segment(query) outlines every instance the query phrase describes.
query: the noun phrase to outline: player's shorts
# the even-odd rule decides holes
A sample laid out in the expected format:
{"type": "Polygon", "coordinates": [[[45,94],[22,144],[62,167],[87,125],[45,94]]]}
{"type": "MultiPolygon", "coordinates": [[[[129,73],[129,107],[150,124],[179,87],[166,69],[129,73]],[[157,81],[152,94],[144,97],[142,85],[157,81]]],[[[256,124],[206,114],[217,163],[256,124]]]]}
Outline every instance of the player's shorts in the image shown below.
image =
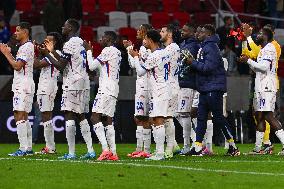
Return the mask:
{"type": "Polygon", "coordinates": [[[275,108],[276,96],[276,92],[255,92],[254,97],[254,110],[257,111],[270,111],[274,112],[275,108]]]}
{"type": "Polygon", "coordinates": [[[141,91],[135,94],[135,112],[134,116],[149,116],[149,92],[147,91],[141,91]]]}
{"type": "Polygon", "coordinates": [[[155,98],[157,99],[151,98],[149,105],[150,106],[149,109],[149,117],[168,117],[168,113],[169,101],[168,99],[163,99],[155,98]]]}
{"type": "Polygon", "coordinates": [[[95,98],[94,101],[93,105],[92,112],[99,113],[110,117],[114,117],[114,113],[115,111],[117,99],[114,97],[106,94],[100,93],[98,93],[95,98]]]}
{"type": "Polygon", "coordinates": [[[89,107],[90,93],[91,92],[87,89],[83,90],[64,90],[62,95],[61,108],[62,111],[69,111],[80,114],[89,112],[89,107]]]}
{"type": "Polygon", "coordinates": [[[194,92],[196,92],[192,89],[186,88],[181,88],[180,92],[179,90],[178,99],[178,104],[177,113],[186,113],[190,112],[192,104],[194,92]]]}
{"type": "Polygon", "coordinates": [[[32,109],[33,99],[34,94],[32,93],[33,94],[28,94],[21,92],[14,92],[13,101],[13,111],[21,111],[25,112],[30,113],[32,109]]]}
{"type": "Polygon", "coordinates": [[[173,117],[176,113],[178,109],[178,97],[180,89],[173,89],[171,92],[171,98],[169,100],[168,110],[168,114],[166,114],[170,117],[173,117]]]}
{"type": "Polygon", "coordinates": [[[199,101],[199,97],[200,93],[198,91],[194,91],[192,105],[192,107],[197,108],[198,108],[199,101]]]}
{"type": "Polygon", "coordinates": [[[51,94],[53,95],[42,94],[38,94],[37,97],[37,101],[39,106],[39,110],[42,112],[50,112],[52,111],[54,107],[54,103],[55,95],[51,94]]]}

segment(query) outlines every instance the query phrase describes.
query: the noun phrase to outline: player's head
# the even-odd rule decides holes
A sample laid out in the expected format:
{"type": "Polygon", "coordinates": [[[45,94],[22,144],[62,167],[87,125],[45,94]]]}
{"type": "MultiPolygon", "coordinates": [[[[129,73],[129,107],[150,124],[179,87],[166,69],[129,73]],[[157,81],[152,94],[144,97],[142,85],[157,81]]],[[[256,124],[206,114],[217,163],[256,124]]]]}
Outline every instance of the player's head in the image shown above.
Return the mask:
{"type": "Polygon", "coordinates": [[[111,46],[112,45],[116,43],[117,38],[117,34],[113,31],[106,31],[102,37],[101,41],[100,42],[103,47],[111,46]]]}
{"type": "Polygon", "coordinates": [[[203,27],[203,25],[199,25],[196,29],[196,31],[194,35],[197,40],[198,38],[198,37],[203,27]]]}
{"type": "Polygon", "coordinates": [[[266,27],[265,27],[261,29],[256,38],[255,42],[257,45],[261,45],[271,42],[273,39],[273,34],[272,30],[266,27]]]}
{"type": "Polygon", "coordinates": [[[172,24],[168,24],[167,26],[162,27],[162,28],[160,32],[161,38],[161,42],[164,43],[168,41],[168,40],[172,41],[176,43],[179,43],[180,41],[181,35],[179,30],[176,26],[172,24]]]}
{"type": "Polygon", "coordinates": [[[204,25],[200,32],[198,36],[198,40],[201,41],[203,41],[207,38],[213,35],[215,35],[216,31],[214,26],[210,24],[205,24],[207,25],[204,25]]]}
{"type": "Polygon", "coordinates": [[[267,24],[263,27],[266,28],[270,29],[273,33],[274,35],[275,33],[275,26],[270,24],[267,24]]]}
{"type": "Polygon", "coordinates": [[[194,37],[196,32],[196,27],[195,25],[190,23],[186,23],[182,28],[181,31],[181,35],[182,39],[186,39],[192,37],[194,37]]]}
{"type": "Polygon", "coordinates": [[[80,27],[80,26],[79,22],[75,19],[68,19],[65,23],[63,27],[62,28],[62,34],[63,36],[67,36],[71,34],[76,34],[78,31],[80,27]]]}
{"type": "Polygon", "coordinates": [[[147,24],[143,24],[138,28],[137,33],[137,37],[136,35],[137,39],[142,40],[143,40],[148,30],[149,32],[150,29],[154,29],[153,28],[151,25],[147,24]]]}
{"type": "Polygon", "coordinates": [[[50,41],[53,41],[54,45],[54,49],[57,50],[62,50],[63,46],[63,40],[61,35],[57,32],[50,32],[49,34],[48,32],[46,39],[50,41]]]}
{"type": "Polygon", "coordinates": [[[225,25],[225,26],[229,27],[233,25],[233,20],[231,16],[225,16],[223,20],[225,25]]]}
{"type": "Polygon", "coordinates": [[[161,38],[161,36],[157,30],[151,29],[153,30],[149,30],[147,33],[143,42],[145,47],[149,49],[154,45],[159,45],[161,38]]]}
{"type": "Polygon", "coordinates": [[[26,22],[21,22],[16,28],[15,37],[16,35],[16,40],[20,41],[30,39],[31,37],[31,27],[30,23],[26,22]]]}

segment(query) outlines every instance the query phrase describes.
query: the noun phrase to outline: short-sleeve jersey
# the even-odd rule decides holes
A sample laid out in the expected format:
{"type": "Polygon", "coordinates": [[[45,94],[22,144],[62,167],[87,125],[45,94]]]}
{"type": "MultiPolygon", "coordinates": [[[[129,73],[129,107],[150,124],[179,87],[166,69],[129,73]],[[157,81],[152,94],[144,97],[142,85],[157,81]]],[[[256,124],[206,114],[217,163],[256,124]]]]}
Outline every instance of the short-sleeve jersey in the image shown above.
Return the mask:
{"type": "Polygon", "coordinates": [[[17,90],[22,90],[23,92],[30,93],[34,93],[34,87],[33,74],[34,54],[34,46],[32,42],[31,41],[27,41],[27,42],[21,45],[17,53],[16,57],[16,61],[21,61],[25,63],[23,67],[18,71],[14,70],[14,75],[12,87],[12,91],[14,92],[17,90]]]}
{"type": "Polygon", "coordinates": [[[108,47],[105,47],[102,51],[101,53],[96,59],[101,63],[99,81],[99,87],[98,92],[100,93],[107,94],[116,98],[117,98],[119,92],[119,88],[118,84],[119,80],[119,75],[121,59],[121,53],[116,47],[112,46],[108,47]]]}

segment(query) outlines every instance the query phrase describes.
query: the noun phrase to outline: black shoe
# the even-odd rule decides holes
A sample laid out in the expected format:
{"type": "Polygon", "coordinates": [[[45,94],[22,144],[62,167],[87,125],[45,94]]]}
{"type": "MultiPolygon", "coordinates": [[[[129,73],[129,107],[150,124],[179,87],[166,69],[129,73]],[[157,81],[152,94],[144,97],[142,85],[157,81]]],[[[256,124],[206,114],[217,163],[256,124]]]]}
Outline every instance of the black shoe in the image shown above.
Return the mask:
{"type": "Polygon", "coordinates": [[[240,156],[240,150],[239,152],[238,148],[234,148],[234,147],[230,145],[228,150],[226,154],[226,155],[231,156],[240,156]]]}
{"type": "Polygon", "coordinates": [[[195,149],[195,147],[191,148],[191,150],[183,155],[188,156],[203,156],[202,151],[203,150],[201,150],[197,152],[195,149]]]}

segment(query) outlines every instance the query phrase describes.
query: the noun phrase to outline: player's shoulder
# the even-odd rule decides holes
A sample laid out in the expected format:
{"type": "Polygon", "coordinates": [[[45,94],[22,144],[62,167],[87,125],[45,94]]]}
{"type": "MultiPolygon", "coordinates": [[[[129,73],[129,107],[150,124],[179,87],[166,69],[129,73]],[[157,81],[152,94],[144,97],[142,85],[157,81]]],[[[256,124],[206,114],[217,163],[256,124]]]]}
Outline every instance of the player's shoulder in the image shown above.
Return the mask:
{"type": "Polygon", "coordinates": [[[73,47],[78,45],[82,45],[83,44],[83,40],[79,37],[72,37],[64,44],[65,48],[67,46],[72,46],[73,47]]]}
{"type": "Polygon", "coordinates": [[[179,44],[177,44],[173,42],[174,43],[172,43],[169,45],[167,47],[174,50],[178,50],[181,48],[177,45],[179,44]]]}
{"type": "Polygon", "coordinates": [[[263,49],[263,51],[270,52],[276,52],[276,49],[272,42],[270,43],[268,43],[263,49]]]}
{"type": "Polygon", "coordinates": [[[33,49],[34,47],[33,43],[29,40],[30,41],[28,41],[20,46],[20,49],[33,49]]]}

